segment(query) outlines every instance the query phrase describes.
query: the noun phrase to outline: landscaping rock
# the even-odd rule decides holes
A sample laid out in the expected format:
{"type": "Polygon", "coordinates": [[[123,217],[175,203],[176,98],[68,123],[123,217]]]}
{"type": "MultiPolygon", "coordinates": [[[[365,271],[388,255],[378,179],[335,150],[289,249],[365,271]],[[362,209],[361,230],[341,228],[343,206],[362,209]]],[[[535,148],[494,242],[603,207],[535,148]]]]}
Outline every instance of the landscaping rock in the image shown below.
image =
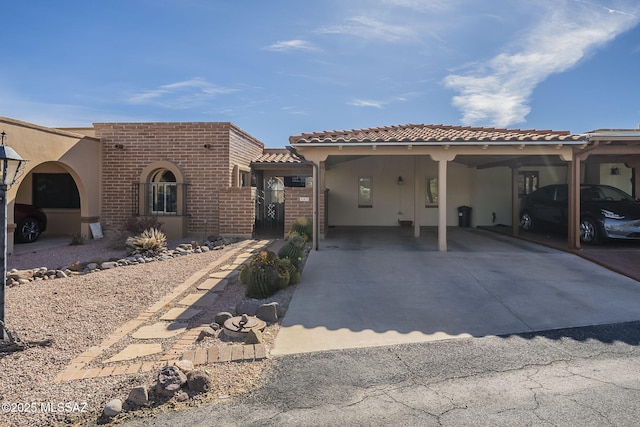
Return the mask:
{"type": "Polygon", "coordinates": [[[201,330],[197,339],[197,341],[202,341],[204,338],[209,337],[216,337],[216,332],[213,328],[209,327],[206,327],[201,330]]]}
{"type": "Polygon", "coordinates": [[[118,263],[113,261],[107,261],[109,262],[104,262],[100,264],[100,269],[104,270],[113,268],[118,267],[118,263]]]}
{"type": "Polygon", "coordinates": [[[103,410],[103,413],[106,417],[111,418],[119,414],[122,410],[122,401],[119,399],[113,399],[107,403],[103,410]]]}
{"type": "Polygon", "coordinates": [[[181,402],[185,401],[189,399],[189,397],[188,393],[187,393],[183,391],[183,392],[178,393],[176,396],[176,400],[180,402],[181,402]]]}
{"type": "Polygon", "coordinates": [[[194,370],[194,365],[192,361],[187,359],[183,359],[176,362],[175,362],[174,366],[175,366],[181,371],[186,374],[187,374],[193,370],[194,370]]]}
{"type": "Polygon", "coordinates": [[[215,317],[213,322],[219,325],[223,325],[225,321],[229,319],[230,318],[234,317],[232,313],[228,312],[219,312],[215,317]]]}
{"type": "Polygon", "coordinates": [[[156,393],[161,396],[167,397],[171,397],[175,395],[187,381],[187,377],[181,370],[174,366],[164,366],[158,375],[156,387],[156,393]]]}
{"type": "Polygon", "coordinates": [[[188,386],[191,391],[195,393],[205,393],[211,389],[212,383],[211,378],[207,372],[203,370],[193,370],[187,375],[188,381],[188,386]]]}
{"type": "Polygon", "coordinates": [[[141,385],[136,387],[132,388],[127,399],[127,401],[135,405],[140,406],[148,405],[149,401],[148,390],[146,385],[141,385]]]}
{"type": "Polygon", "coordinates": [[[71,271],[82,271],[83,269],[83,263],[79,261],[76,261],[74,262],[65,268],[71,271]]]}
{"type": "Polygon", "coordinates": [[[244,342],[246,344],[260,344],[264,341],[263,339],[263,335],[261,331],[256,329],[250,329],[247,333],[244,342]]]}
{"type": "Polygon", "coordinates": [[[256,311],[256,316],[262,320],[273,323],[277,322],[279,318],[279,312],[278,308],[279,304],[276,302],[270,302],[272,303],[263,304],[258,307],[256,311]]]}

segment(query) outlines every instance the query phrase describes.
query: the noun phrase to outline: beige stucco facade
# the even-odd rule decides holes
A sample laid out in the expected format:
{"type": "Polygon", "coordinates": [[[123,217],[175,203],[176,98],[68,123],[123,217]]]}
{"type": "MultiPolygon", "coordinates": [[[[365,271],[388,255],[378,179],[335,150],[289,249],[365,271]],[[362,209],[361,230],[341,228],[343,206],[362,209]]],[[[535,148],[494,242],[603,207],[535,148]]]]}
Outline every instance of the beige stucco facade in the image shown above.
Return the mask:
{"type": "Polygon", "coordinates": [[[32,173],[53,173],[62,172],[70,174],[76,183],[80,198],[80,209],[57,211],[46,211],[50,225],[46,228],[48,234],[65,236],[78,233],[90,236],[89,224],[100,220],[100,175],[96,172],[101,170],[101,146],[99,140],[79,133],[48,128],[7,118],[0,118],[0,127],[7,135],[5,144],[13,148],[26,161],[23,173],[9,190],[7,195],[8,213],[8,235],[7,240],[8,254],[13,252],[13,232],[15,228],[13,209],[15,203],[32,204],[32,173]]]}

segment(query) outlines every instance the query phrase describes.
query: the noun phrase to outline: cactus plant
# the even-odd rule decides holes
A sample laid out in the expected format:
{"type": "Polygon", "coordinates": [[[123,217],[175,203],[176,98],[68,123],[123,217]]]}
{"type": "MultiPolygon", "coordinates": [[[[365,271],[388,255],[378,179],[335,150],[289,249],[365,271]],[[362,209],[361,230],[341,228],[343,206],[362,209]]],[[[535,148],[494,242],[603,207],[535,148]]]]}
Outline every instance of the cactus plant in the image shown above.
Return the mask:
{"type": "Polygon", "coordinates": [[[280,260],[280,265],[288,270],[289,276],[289,280],[287,286],[293,285],[297,283],[300,279],[300,274],[298,268],[289,259],[285,258],[280,260]]]}
{"type": "Polygon", "coordinates": [[[306,241],[304,237],[302,235],[295,231],[290,231],[286,239],[287,243],[291,244],[301,249],[301,250],[304,248],[306,241]]]}
{"type": "Polygon", "coordinates": [[[313,236],[313,223],[306,217],[299,217],[294,221],[292,225],[291,230],[296,232],[305,238],[306,242],[312,240],[313,236]]]}
{"type": "Polygon", "coordinates": [[[264,299],[274,294],[281,288],[284,281],[289,282],[288,271],[283,272],[283,267],[280,266],[280,261],[275,253],[265,250],[261,250],[251,258],[249,262],[241,271],[239,275],[239,279],[243,284],[247,286],[246,295],[251,298],[264,299]]]}
{"type": "Polygon", "coordinates": [[[291,242],[287,242],[286,244],[282,246],[278,252],[278,257],[282,259],[289,259],[297,268],[302,260],[302,250],[291,242]]]}

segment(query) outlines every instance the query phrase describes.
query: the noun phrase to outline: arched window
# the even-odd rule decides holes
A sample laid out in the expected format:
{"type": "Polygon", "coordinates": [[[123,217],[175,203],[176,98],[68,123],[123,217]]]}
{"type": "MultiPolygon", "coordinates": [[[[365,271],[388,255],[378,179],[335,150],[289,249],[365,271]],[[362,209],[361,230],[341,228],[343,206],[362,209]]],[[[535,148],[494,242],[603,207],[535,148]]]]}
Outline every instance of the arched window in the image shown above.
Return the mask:
{"type": "Polygon", "coordinates": [[[150,211],[154,214],[166,214],[173,215],[177,214],[178,189],[174,173],[166,169],[161,169],[154,172],[150,178],[150,211]]]}

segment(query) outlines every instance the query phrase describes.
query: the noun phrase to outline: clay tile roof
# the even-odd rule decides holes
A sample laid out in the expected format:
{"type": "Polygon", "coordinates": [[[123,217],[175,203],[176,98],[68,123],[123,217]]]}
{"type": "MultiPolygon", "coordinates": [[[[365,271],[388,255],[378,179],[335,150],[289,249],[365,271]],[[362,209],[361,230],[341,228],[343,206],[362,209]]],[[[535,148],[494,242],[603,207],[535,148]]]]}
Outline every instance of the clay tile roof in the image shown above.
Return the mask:
{"type": "Polygon", "coordinates": [[[298,164],[303,163],[299,158],[292,155],[290,151],[286,149],[281,149],[265,148],[260,156],[250,163],[255,164],[259,163],[263,164],[267,163],[274,164],[278,163],[293,164],[298,164]]]}
{"type": "Polygon", "coordinates": [[[569,131],[507,129],[495,128],[444,125],[408,124],[404,125],[388,126],[375,128],[355,129],[343,131],[329,131],[306,133],[291,136],[289,140],[291,144],[319,143],[323,144],[358,143],[368,144],[383,143],[403,143],[407,144],[431,142],[435,144],[453,142],[467,142],[471,143],[494,142],[560,141],[581,141],[585,139],[585,135],[572,135],[569,131]]]}

